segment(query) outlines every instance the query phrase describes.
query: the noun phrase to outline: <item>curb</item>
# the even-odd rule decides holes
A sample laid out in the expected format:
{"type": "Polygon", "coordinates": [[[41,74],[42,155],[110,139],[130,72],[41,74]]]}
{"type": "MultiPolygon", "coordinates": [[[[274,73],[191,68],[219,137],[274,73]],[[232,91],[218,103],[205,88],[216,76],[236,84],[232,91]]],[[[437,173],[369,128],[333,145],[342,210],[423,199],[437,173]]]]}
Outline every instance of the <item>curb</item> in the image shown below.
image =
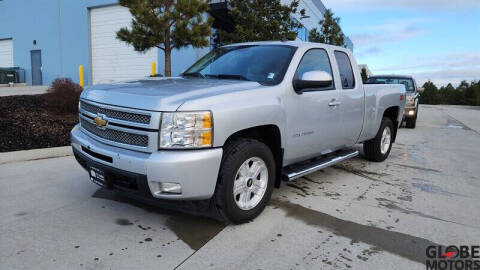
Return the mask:
{"type": "Polygon", "coordinates": [[[16,96],[25,95],[36,95],[43,94],[47,93],[49,86],[27,86],[23,87],[19,86],[13,87],[1,87],[0,85],[0,97],[16,96]]]}
{"type": "Polygon", "coordinates": [[[30,150],[26,150],[0,153],[0,165],[9,163],[27,161],[46,159],[53,158],[69,156],[73,155],[71,146],[64,146],[66,147],[47,148],[30,150]]]}

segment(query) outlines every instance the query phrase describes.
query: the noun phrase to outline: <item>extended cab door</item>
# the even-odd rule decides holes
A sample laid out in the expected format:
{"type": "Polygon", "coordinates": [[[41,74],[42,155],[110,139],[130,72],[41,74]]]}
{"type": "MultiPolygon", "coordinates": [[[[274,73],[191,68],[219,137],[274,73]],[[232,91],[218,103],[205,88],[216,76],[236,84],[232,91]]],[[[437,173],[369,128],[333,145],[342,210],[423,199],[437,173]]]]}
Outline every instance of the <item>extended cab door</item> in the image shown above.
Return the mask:
{"type": "Polygon", "coordinates": [[[337,83],[337,89],[339,87],[341,119],[342,131],[338,133],[340,141],[340,146],[347,147],[356,144],[362,130],[364,118],[365,104],[365,94],[361,77],[354,72],[358,69],[353,69],[352,61],[356,67],[355,60],[345,51],[335,50],[334,53],[340,79],[337,83]]]}
{"type": "MultiPolygon", "coordinates": [[[[287,146],[285,150],[285,163],[291,163],[336,150],[335,148],[338,143],[338,137],[341,132],[340,111],[337,102],[339,98],[339,93],[335,87],[334,80],[331,85],[323,88],[305,89],[299,93],[292,91],[286,100],[287,116],[287,129],[288,135],[287,142],[287,146]]],[[[298,66],[294,79],[301,78],[304,73],[311,71],[323,71],[333,75],[330,56],[325,49],[315,48],[305,52],[298,66]]]]}

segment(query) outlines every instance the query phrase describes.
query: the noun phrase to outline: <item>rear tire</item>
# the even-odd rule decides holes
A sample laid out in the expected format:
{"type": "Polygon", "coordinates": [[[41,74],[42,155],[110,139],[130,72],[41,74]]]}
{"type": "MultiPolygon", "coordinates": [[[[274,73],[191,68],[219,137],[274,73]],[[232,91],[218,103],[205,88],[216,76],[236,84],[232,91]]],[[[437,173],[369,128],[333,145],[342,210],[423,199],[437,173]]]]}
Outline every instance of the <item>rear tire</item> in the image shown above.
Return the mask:
{"type": "Polygon", "coordinates": [[[394,130],[393,123],[390,118],[383,117],[379,130],[376,136],[372,139],[368,141],[364,142],[363,146],[364,154],[367,160],[378,162],[382,162],[388,157],[392,147],[393,141],[394,130]]]}
{"type": "Polygon", "coordinates": [[[224,153],[215,192],[213,199],[215,203],[217,210],[225,222],[238,224],[247,222],[255,218],[263,211],[269,200],[272,193],[276,175],[274,156],[268,146],[259,141],[248,139],[240,139],[229,143],[224,149],[224,153]]]}

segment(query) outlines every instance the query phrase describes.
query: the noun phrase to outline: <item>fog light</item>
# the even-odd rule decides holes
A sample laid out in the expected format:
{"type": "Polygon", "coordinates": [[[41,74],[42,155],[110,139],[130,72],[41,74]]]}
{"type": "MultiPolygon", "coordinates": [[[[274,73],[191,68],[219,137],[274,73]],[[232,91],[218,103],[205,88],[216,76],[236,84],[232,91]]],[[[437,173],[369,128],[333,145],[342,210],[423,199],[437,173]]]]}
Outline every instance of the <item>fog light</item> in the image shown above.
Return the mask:
{"type": "Polygon", "coordinates": [[[163,193],[178,194],[182,194],[181,185],[177,183],[159,183],[159,188],[162,194],[163,193]]]}
{"type": "Polygon", "coordinates": [[[411,116],[413,116],[415,113],[415,111],[411,110],[411,112],[410,110],[408,114],[411,116]]]}

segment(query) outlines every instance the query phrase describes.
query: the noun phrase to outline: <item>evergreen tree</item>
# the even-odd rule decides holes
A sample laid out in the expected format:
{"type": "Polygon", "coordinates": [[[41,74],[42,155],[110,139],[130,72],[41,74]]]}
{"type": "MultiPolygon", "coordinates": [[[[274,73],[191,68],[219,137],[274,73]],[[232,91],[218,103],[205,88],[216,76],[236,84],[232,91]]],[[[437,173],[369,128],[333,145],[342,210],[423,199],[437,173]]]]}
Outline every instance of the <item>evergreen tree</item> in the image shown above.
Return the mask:
{"type": "Polygon", "coordinates": [[[233,22],[233,28],[231,31],[217,30],[215,40],[219,44],[228,44],[242,42],[277,40],[295,40],[297,35],[297,30],[302,27],[301,23],[291,17],[299,11],[300,16],[305,16],[305,9],[298,11],[299,0],[294,0],[288,5],[282,5],[280,0],[231,0],[229,3],[231,8],[229,14],[233,22]]]}
{"type": "Polygon", "coordinates": [[[423,85],[424,90],[421,95],[420,94],[419,100],[421,104],[431,104],[435,105],[440,103],[440,98],[438,89],[433,82],[429,81],[423,85]]]}
{"type": "Polygon", "coordinates": [[[439,95],[440,103],[443,104],[452,104],[459,105],[458,102],[458,95],[456,90],[450,82],[446,87],[444,87],[442,86],[439,91],[439,95]]]}
{"type": "Polygon", "coordinates": [[[464,94],[464,99],[465,105],[469,105],[474,106],[476,105],[477,97],[476,98],[475,84],[474,82],[470,82],[472,83],[465,89],[464,94]]]}
{"type": "Polygon", "coordinates": [[[346,47],[344,34],[342,32],[340,25],[339,26],[340,19],[339,17],[335,17],[332,11],[329,8],[325,13],[323,19],[319,22],[320,28],[318,32],[317,28],[313,28],[309,33],[309,41],[314,42],[323,43],[333,45],[342,46],[346,47]]]}
{"type": "Polygon", "coordinates": [[[448,99],[445,103],[445,104],[454,105],[463,105],[465,104],[464,91],[460,87],[456,89],[452,87],[448,89],[450,94],[448,99]]]}
{"type": "Polygon", "coordinates": [[[480,106],[480,81],[475,82],[477,83],[474,82],[472,83],[475,90],[476,96],[476,106],[480,106]]]}
{"type": "Polygon", "coordinates": [[[430,82],[428,82],[424,85],[425,91],[421,94],[420,99],[421,103],[428,104],[436,104],[459,105],[463,105],[480,106],[480,81],[468,83],[466,81],[462,81],[456,89],[450,82],[447,86],[440,88],[437,93],[434,89],[436,88],[434,84],[430,82]]]}
{"type": "Polygon", "coordinates": [[[446,87],[442,86],[443,87],[440,87],[439,91],[439,95],[441,100],[441,104],[445,104],[447,103],[443,103],[447,100],[448,100],[448,94],[446,90],[446,87]]]}
{"type": "Polygon", "coordinates": [[[171,54],[172,50],[188,46],[199,47],[205,47],[209,45],[209,38],[211,34],[211,26],[213,22],[212,18],[206,18],[209,7],[209,0],[120,0],[120,5],[129,8],[133,17],[131,29],[125,28],[120,29],[117,33],[117,38],[133,46],[136,51],[144,52],[152,48],[158,48],[164,51],[165,55],[165,76],[171,77],[171,54]]]}

